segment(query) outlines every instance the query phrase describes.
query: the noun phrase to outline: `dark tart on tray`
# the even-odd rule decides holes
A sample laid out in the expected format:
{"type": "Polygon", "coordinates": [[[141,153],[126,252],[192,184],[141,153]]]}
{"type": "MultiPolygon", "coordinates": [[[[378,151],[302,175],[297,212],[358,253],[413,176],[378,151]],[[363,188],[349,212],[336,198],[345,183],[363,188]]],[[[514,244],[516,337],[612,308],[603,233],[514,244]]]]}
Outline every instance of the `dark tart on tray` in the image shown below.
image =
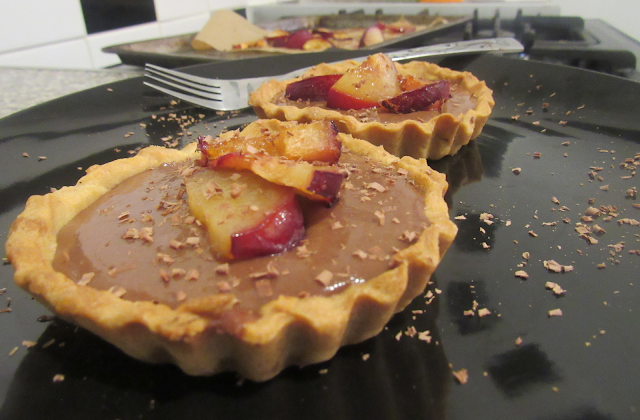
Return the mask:
{"type": "Polygon", "coordinates": [[[77,185],[30,198],[23,213],[13,223],[5,249],[15,271],[15,281],[60,317],[88,329],[139,360],[158,363],[173,362],[188,374],[203,375],[232,370],[252,380],[268,380],[290,365],[301,366],[330,359],[340,346],[365,340],[380,332],[391,316],[422,292],[456,233],[443,198],[447,185],[443,175],[431,169],[423,160],[396,157],[373,145],[338,132],[331,123],[302,124],[261,119],[241,131],[228,132],[215,139],[205,138],[181,151],[151,146],[133,157],[91,167],[77,185]]]}

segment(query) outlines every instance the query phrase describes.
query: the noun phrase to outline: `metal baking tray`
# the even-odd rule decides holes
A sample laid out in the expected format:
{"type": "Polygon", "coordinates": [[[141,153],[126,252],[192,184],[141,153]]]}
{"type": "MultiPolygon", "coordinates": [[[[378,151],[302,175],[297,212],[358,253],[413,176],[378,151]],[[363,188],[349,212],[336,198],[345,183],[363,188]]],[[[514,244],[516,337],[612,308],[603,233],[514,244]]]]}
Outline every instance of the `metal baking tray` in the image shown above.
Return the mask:
{"type": "MultiPolygon", "coordinates": [[[[276,21],[257,24],[267,30],[280,29],[291,31],[321,27],[331,29],[339,29],[349,27],[368,27],[378,22],[391,23],[403,17],[414,24],[433,25],[424,30],[416,31],[360,50],[368,52],[402,48],[410,48],[425,45],[429,39],[457,30],[471,21],[472,16],[447,16],[431,15],[426,11],[412,15],[372,14],[357,11],[350,13],[301,17],[284,17],[276,21]],[[444,18],[444,23],[434,23],[444,18]]],[[[224,52],[213,50],[196,50],[191,47],[191,41],[196,33],[109,46],[102,49],[103,52],[114,53],[118,55],[123,64],[142,66],[146,63],[172,68],[210,62],[226,61],[285,54],[281,52],[250,50],[243,50],[224,52]]]]}

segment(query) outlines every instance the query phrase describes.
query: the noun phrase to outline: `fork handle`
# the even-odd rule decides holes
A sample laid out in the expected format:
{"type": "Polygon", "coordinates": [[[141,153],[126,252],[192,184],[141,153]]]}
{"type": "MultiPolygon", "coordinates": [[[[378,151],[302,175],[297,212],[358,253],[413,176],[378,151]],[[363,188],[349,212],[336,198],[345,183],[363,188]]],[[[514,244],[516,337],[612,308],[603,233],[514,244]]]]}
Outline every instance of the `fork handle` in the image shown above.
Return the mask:
{"type": "Polygon", "coordinates": [[[394,61],[423,57],[453,55],[490,52],[503,53],[520,53],[524,51],[524,47],[520,42],[513,38],[505,37],[496,38],[461,41],[420,47],[384,53],[394,61]]]}
{"type": "MultiPolygon", "coordinates": [[[[400,61],[414,58],[459,55],[465,54],[495,52],[496,53],[520,53],[524,51],[524,47],[520,42],[513,38],[505,37],[496,38],[462,41],[418,47],[414,48],[394,51],[384,53],[394,61],[400,61]]],[[[304,67],[288,73],[270,77],[277,80],[286,80],[301,75],[315,66],[304,67]]],[[[260,82],[263,78],[262,77],[247,79],[251,87],[256,82],[260,82]]],[[[362,61],[368,57],[366,56],[350,58],[356,61],[362,61]]],[[[342,60],[334,62],[335,63],[342,61],[342,60]]]]}

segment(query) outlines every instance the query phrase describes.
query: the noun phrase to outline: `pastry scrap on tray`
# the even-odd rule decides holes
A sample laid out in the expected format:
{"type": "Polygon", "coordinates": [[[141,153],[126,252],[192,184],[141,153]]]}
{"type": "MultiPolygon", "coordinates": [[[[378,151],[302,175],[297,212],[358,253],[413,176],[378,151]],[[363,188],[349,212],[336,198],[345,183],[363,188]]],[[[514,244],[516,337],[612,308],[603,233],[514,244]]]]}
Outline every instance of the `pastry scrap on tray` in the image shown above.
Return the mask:
{"type": "Polygon", "coordinates": [[[492,92],[485,84],[470,73],[454,71],[431,63],[415,61],[404,64],[393,63],[387,55],[381,53],[370,56],[362,63],[351,60],[330,64],[324,63],[316,66],[300,77],[284,81],[271,80],[252,93],[249,102],[259,117],[301,122],[318,121],[333,121],[340,131],[376,145],[381,145],[389,152],[397,156],[411,156],[417,158],[437,159],[453,154],[480,134],[494,106],[492,92]]]}
{"type": "Polygon", "coordinates": [[[158,363],[174,363],[189,375],[206,375],[230,370],[252,380],[265,381],[289,366],[302,366],[330,359],[341,346],[360,342],[379,333],[392,316],[422,292],[457,232],[443,198],[447,185],[443,175],[431,169],[424,160],[393,156],[381,148],[338,131],[332,122],[323,119],[307,124],[260,119],[241,131],[230,131],[217,138],[201,137],[197,143],[180,150],[150,146],[135,156],[90,168],[77,184],[28,200],[25,210],[12,225],[6,248],[18,284],[60,317],[88,329],[139,360],[158,363]]]}

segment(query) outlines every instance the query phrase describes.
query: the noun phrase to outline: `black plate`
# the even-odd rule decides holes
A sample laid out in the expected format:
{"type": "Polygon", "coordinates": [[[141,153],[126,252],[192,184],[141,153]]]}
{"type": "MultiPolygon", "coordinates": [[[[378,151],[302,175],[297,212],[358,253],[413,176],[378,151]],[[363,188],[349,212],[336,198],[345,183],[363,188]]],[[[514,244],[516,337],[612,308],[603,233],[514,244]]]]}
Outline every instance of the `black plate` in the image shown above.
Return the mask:
{"type": "MultiPolygon", "coordinates": [[[[493,87],[497,106],[481,136],[457,154],[432,164],[448,174],[451,186],[447,199],[461,231],[437,271],[430,289],[436,296],[429,305],[420,296],[403,312],[396,315],[380,335],[360,344],[343,348],[333,359],[320,365],[289,369],[268,383],[240,382],[233,373],[197,378],[185,376],[173,366],[154,366],[135,361],[95,336],[61,321],[37,322],[47,311],[13,284],[11,266],[1,266],[2,308],[10,297],[12,313],[0,313],[0,393],[1,397],[0,419],[191,419],[195,418],[338,419],[636,419],[640,411],[640,371],[639,256],[628,251],[640,249],[640,227],[619,222],[640,217],[633,190],[638,181],[628,163],[640,152],[640,84],[583,70],[485,55],[441,61],[443,65],[471,71],[493,87]],[[604,213],[593,221],[606,231],[591,245],[574,230],[589,207],[616,206],[616,216],[607,221],[604,213]],[[575,269],[565,273],[551,273],[542,264],[550,259],[575,269]],[[431,344],[402,333],[411,329],[431,331],[431,344]],[[463,315],[474,303],[492,312],[485,317],[463,315]],[[467,384],[457,384],[451,372],[465,368],[470,375],[467,384]],[[556,282],[567,292],[560,298],[544,287],[546,282],[556,282]],[[531,276],[526,281],[515,276],[516,270],[524,270],[531,276]],[[549,317],[548,311],[561,308],[563,317],[549,317]],[[25,339],[37,342],[29,351],[21,344],[25,339]],[[493,214],[493,224],[486,224],[482,213],[493,214]],[[53,382],[55,374],[64,374],[64,382],[53,382]],[[624,250],[611,246],[624,242],[624,250]]],[[[180,104],[169,111],[167,98],[146,90],[138,78],[92,89],[38,106],[0,120],[0,234],[6,238],[10,224],[22,209],[28,196],[75,183],[88,166],[127,156],[130,149],[179,139],[180,145],[193,140],[198,133],[214,133],[252,121],[253,113],[215,113],[180,104]],[[192,116],[197,122],[182,130],[174,120],[154,118],[171,114],[192,116]]],[[[192,67],[194,74],[239,75],[270,67],[272,73],[311,63],[261,59],[250,65],[234,63],[192,67]]]]}

